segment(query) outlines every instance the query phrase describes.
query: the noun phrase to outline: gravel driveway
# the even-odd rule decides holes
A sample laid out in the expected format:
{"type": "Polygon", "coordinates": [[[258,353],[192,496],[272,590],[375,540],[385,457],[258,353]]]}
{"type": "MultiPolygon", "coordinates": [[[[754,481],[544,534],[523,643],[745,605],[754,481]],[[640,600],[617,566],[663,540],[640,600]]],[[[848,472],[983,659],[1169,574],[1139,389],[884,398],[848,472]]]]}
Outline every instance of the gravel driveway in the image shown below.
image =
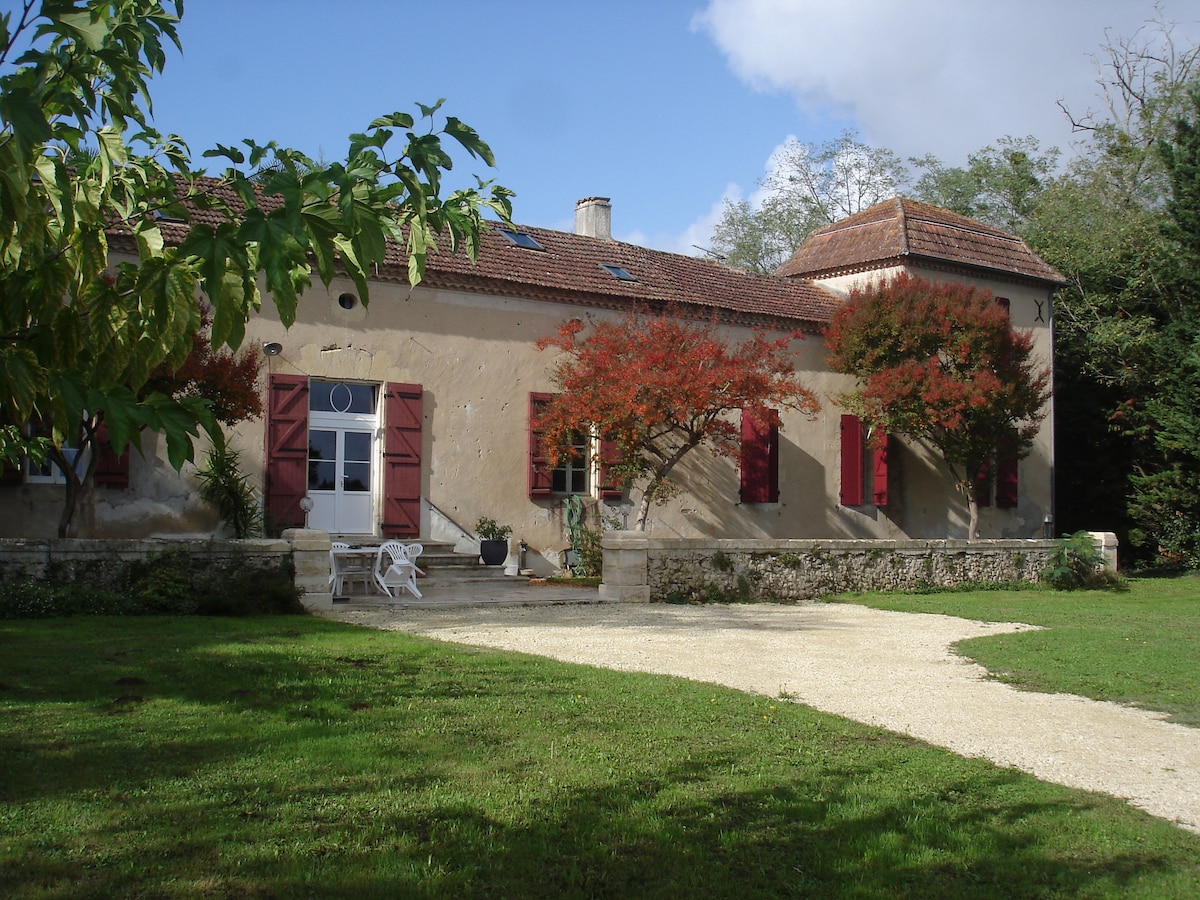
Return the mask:
{"type": "Polygon", "coordinates": [[[1047,781],[1121,797],[1152,814],[1200,833],[1200,730],[1166,722],[1159,714],[1073,696],[1022,692],[988,679],[984,669],[954,654],[953,644],[966,638],[1030,630],[1032,625],[984,623],[946,616],[890,612],[847,604],[700,606],[612,604],[549,604],[448,609],[344,610],[326,614],[345,622],[408,632],[442,640],[516,651],[612,669],[668,674],[795,701],[857,721],[903,733],[960,754],[1018,768],[1047,781]]]}

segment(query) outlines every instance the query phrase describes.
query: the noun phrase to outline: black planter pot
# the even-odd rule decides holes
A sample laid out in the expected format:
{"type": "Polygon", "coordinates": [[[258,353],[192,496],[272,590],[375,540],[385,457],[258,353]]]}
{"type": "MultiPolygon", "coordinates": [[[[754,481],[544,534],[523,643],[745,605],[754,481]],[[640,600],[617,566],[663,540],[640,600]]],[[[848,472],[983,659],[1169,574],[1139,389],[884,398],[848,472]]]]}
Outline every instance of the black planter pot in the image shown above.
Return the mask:
{"type": "Polygon", "coordinates": [[[480,540],[480,556],[485,565],[494,566],[503,565],[508,555],[508,540],[480,540]]]}

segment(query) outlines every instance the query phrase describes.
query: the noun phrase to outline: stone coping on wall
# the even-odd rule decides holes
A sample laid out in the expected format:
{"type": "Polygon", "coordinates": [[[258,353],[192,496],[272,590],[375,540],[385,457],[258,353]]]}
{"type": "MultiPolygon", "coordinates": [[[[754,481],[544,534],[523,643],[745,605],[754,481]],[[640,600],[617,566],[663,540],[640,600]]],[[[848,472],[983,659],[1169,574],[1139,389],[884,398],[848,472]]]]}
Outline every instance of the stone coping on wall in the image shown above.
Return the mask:
{"type": "Polygon", "coordinates": [[[129,560],[144,558],[150,555],[181,547],[191,552],[215,557],[241,555],[277,556],[291,551],[290,542],[280,539],[249,539],[241,540],[187,537],[181,538],[102,539],[74,538],[32,539],[14,538],[0,539],[0,558],[12,562],[22,558],[30,563],[39,562],[44,565],[69,559],[85,557],[129,560]]]}

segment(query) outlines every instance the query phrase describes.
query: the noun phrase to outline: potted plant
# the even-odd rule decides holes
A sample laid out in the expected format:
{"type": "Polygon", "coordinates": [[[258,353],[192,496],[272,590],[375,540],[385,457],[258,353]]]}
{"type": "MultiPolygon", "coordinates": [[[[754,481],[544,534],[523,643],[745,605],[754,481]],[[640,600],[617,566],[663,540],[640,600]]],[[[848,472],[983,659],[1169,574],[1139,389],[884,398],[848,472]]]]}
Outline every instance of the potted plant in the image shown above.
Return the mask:
{"type": "Polygon", "coordinates": [[[505,525],[500,525],[494,520],[488,517],[481,517],[477,523],[477,532],[480,538],[480,555],[484,564],[494,566],[503,564],[508,556],[509,548],[508,540],[512,532],[512,527],[505,525]]]}

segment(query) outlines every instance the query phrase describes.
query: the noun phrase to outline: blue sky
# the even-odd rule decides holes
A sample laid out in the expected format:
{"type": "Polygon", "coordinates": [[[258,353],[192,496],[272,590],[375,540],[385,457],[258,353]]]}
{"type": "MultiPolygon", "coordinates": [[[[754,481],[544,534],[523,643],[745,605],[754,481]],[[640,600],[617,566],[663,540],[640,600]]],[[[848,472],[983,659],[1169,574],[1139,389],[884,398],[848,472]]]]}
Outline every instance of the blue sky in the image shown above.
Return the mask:
{"type": "MultiPolygon", "coordinates": [[[[445,111],[475,127],[496,153],[496,170],[463,155],[455,171],[492,177],[516,191],[514,218],[524,224],[571,230],[575,200],[595,194],[612,198],[614,237],[680,253],[704,244],[723,197],[751,197],[773,150],[789,137],[821,143],[852,127],[863,140],[907,156],[931,153],[954,165],[1002,135],[1032,135],[1067,150],[1072,137],[1057,100],[1081,111],[1095,106],[1095,60],[1108,30],[1128,38],[1156,11],[1142,0],[1010,0],[1003,4],[961,0],[693,0],[512,0],[324,0],[188,0],[180,30],[184,51],[152,85],[157,126],[183,136],[195,154],[217,143],[270,139],[331,159],[344,155],[347,134],[363,129],[374,116],[446,97],[445,111]]],[[[1167,0],[1160,7],[1183,47],[1200,43],[1200,13],[1192,2],[1167,0]]]]}

